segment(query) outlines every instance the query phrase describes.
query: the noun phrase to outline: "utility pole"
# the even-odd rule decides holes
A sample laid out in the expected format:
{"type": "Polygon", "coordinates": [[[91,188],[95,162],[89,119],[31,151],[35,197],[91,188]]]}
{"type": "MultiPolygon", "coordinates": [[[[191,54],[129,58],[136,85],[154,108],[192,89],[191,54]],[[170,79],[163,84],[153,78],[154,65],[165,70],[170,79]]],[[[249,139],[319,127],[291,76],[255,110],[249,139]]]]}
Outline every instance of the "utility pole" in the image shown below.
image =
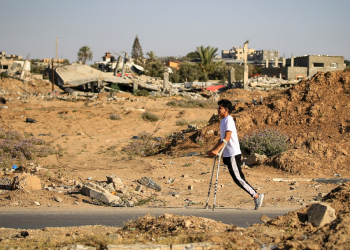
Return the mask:
{"type": "Polygon", "coordinates": [[[248,83],[247,85],[248,77],[248,67],[247,62],[248,46],[249,40],[247,40],[244,44],[244,50],[243,48],[244,58],[243,56],[244,62],[244,70],[243,85],[245,90],[248,90],[248,83]]]}
{"type": "Polygon", "coordinates": [[[52,59],[52,91],[54,91],[54,62],[52,59]]]}
{"type": "Polygon", "coordinates": [[[58,39],[56,36],[56,55],[55,59],[56,57],[56,63],[58,59],[58,39]]]}

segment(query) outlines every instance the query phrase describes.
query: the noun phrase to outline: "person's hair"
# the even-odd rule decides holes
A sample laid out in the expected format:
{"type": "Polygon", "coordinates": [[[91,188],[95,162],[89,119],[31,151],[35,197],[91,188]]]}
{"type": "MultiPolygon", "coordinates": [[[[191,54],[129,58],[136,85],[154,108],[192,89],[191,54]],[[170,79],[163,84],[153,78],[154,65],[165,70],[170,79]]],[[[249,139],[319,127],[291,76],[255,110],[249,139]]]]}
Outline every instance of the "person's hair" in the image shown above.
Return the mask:
{"type": "Polygon", "coordinates": [[[224,107],[222,108],[228,109],[228,112],[231,113],[233,109],[233,107],[231,101],[230,101],[226,99],[220,99],[222,100],[218,101],[218,105],[224,107]]]}

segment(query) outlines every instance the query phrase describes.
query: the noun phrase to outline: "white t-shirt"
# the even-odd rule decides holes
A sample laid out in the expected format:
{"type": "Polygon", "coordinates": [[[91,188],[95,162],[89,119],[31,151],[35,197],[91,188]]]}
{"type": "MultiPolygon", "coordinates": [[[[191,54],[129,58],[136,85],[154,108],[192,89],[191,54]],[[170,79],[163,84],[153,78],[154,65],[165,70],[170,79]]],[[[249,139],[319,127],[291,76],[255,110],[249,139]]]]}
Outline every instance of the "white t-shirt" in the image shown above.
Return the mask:
{"type": "Polygon", "coordinates": [[[226,146],[223,152],[223,157],[228,157],[235,156],[241,154],[240,146],[236,128],[233,118],[229,115],[223,119],[222,120],[220,124],[220,128],[221,142],[225,137],[225,133],[226,131],[230,131],[232,132],[231,137],[226,146]]]}

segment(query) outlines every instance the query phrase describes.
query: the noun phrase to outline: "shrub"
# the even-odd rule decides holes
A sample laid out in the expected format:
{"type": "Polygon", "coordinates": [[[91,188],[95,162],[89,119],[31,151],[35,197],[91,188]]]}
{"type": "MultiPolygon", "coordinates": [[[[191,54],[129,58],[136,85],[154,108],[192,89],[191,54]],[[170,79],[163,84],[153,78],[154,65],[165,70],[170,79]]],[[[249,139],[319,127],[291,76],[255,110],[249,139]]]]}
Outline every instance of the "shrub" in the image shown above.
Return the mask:
{"type": "Polygon", "coordinates": [[[134,95],[139,96],[149,96],[149,91],[145,90],[135,90],[134,93],[134,95]]]}
{"type": "Polygon", "coordinates": [[[113,83],[111,86],[111,88],[113,92],[117,92],[120,91],[120,88],[118,84],[117,83],[113,83]]]}
{"type": "Polygon", "coordinates": [[[177,120],[176,123],[177,126],[187,125],[191,123],[189,121],[184,119],[179,119],[181,120],[177,120]]]}
{"type": "Polygon", "coordinates": [[[120,120],[123,118],[118,114],[111,114],[110,117],[111,120],[120,120]]]}
{"type": "Polygon", "coordinates": [[[177,106],[178,104],[176,101],[172,100],[173,101],[169,101],[166,105],[171,106],[177,106]]]}
{"type": "Polygon", "coordinates": [[[159,120],[160,118],[156,115],[150,112],[147,111],[142,114],[142,119],[146,121],[155,122],[159,120]]]}
{"type": "Polygon", "coordinates": [[[190,100],[171,101],[166,104],[169,106],[178,106],[182,108],[217,108],[217,102],[213,102],[212,100],[204,100],[188,99],[190,100]]]}
{"type": "Polygon", "coordinates": [[[249,154],[255,153],[268,156],[273,156],[287,150],[288,149],[288,145],[287,141],[288,137],[287,135],[283,135],[280,131],[272,129],[266,129],[262,130],[254,131],[252,135],[245,135],[240,141],[240,145],[243,152],[249,154]]]}
{"type": "Polygon", "coordinates": [[[131,156],[148,156],[153,155],[157,153],[166,146],[166,139],[162,138],[153,138],[151,137],[151,133],[147,132],[142,132],[138,134],[138,139],[130,143],[126,147],[121,150],[125,152],[125,153],[131,156]]]}
{"type": "Polygon", "coordinates": [[[3,167],[8,167],[15,164],[24,164],[28,160],[33,160],[37,157],[45,157],[49,155],[54,153],[54,150],[52,148],[48,147],[48,143],[40,139],[34,138],[36,137],[27,138],[16,131],[6,131],[0,127],[0,165],[3,167]]]}

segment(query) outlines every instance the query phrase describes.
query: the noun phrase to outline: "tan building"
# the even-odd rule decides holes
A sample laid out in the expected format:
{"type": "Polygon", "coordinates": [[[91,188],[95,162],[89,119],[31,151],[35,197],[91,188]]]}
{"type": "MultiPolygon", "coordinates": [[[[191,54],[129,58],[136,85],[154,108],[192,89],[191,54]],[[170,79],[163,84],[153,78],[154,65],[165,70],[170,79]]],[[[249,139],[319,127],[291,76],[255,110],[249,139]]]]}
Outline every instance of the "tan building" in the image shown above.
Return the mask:
{"type": "Polygon", "coordinates": [[[176,61],[169,61],[166,63],[166,67],[167,66],[171,68],[176,68],[178,71],[179,67],[179,64],[182,62],[176,61]]]}
{"type": "MultiPolygon", "coordinates": [[[[227,58],[238,60],[243,60],[243,48],[241,47],[234,47],[230,50],[222,50],[222,59],[227,58]]],[[[248,60],[253,60],[255,52],[255,49],[249,49],[248,47],[248,54],[247,52],[248,60]]]]}

